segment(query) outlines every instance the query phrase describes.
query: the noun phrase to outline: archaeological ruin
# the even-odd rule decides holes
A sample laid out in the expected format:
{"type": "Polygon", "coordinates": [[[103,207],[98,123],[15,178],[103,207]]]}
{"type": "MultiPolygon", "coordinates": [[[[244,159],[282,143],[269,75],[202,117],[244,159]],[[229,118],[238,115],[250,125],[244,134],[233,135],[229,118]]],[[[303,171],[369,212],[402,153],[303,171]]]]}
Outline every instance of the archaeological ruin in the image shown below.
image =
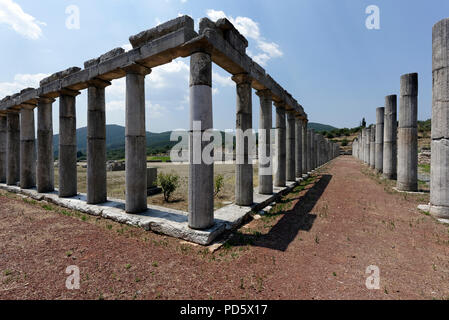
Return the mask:
{"type": "MultiPolygon", "coordinates": [[[[311,172],[339,155],[339,146],[307,128],[308,119],[303,107],[260,66],[246,54],[248,42],[226,18],[213,22],[206,18],[201,19],[198,32],[194,30],[194,20],[188,16],[183,16],[128,38],[133,48],[126,52],[119,47],[84,63],[84,68],[72,67],[41,80],[39,88],[26,88],[19,93],[3,98],[0,103],[0,188],[73,209],[205,245],[227,230],[237,227],[249,213],[262,209],[290,190],[311,172]],[[212,87],[212,62],[231,74],[236,86],[236,157],[244,159],[235,163],[235,203],[214,211],[214,164],[204,162],[201,156],[209,143],[203,139],[198,148],[189,148],[189,168],[188,212],[147,205],[147,180],[145,98],[145,76],[151,76],[152,68],[169,63],[179,57],[190,57],[190,145],[207,130],[213,128],[212,87]],[[125,147],[126,201],[107,198],[107,177],[105,89],[113,80],[126,77],[126,143],[125,147]],[[80,194],[77,189],[76,98],[86,88],[88,93],[87,182],[87,194],[80,194]],[[246,132],[252,131],[252,92],[254,88],[260,100],[259,143],[259,187],[253,189],[253,163],[246,132]],[[59,188],[55,190],[52,112],[55,100],[59,99],[59,188]],[[276,110],[276,119],[273,127],[272,112],[273,104],[276,110]],[[274,142],[269,132],[275,128],[274,142]],[[33,117],[37,107],[37,124],[33,117]]],[[[443,53],[438,46],[447,46],[448,23],[446,22],[436,29],[434,65],[436,75],[443,74],[435,86],[435,114],[441,121],[434,121],[432,157],[441,162],[433,167],[432,204],[442,212],[448,211],[448,106],[442,89],[447,88],[447,78],[442,77],[448,69],[447,47],[443,53]]],[[[412,142],[415,132],[416,94],[415,77],[407,80],[401,93],[408,97],[401,111],[398,172],[401,186],[414,190],[416,179],[413,170],[415,154],[407,154],[416,149],[412,142]]],[[[357,156],[379,169],[393,175],[394,165],[384,161],[393,162],[394,155],[392,119],[386,105],[385,114],[385,135],[383,144],[375,139],[381,129],[381,119],[376,128],[366,129],[353,148],[357,156]],[[372,158],[383,146],[385,158],[372,158]]]]}

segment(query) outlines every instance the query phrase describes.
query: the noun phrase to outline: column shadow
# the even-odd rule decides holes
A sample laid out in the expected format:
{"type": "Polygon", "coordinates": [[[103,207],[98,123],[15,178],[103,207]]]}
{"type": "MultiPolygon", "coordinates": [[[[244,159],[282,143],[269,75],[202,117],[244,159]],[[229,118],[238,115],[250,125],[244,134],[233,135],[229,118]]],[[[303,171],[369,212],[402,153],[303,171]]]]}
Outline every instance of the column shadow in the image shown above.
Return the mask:
{"type": "Polygon", "coordinates": [[[300,231],[310,231],[317,216],[311,212],[323,193],[332,178],[331,174],[321,175],[317,182],[312,187],[308,189],[304,195],[282,200],[277,203],[289,203],[298,200],[296,204],[292,209],[281,213],[282,217],[270,230],[267,234],[258,235],[260,234],[251,235],[242,233],[237,231],[229,241],[232,246],[242,246],[249,245],[268,248],[274,250],[285,251],[291,242],[296,238],[300,231]]]}

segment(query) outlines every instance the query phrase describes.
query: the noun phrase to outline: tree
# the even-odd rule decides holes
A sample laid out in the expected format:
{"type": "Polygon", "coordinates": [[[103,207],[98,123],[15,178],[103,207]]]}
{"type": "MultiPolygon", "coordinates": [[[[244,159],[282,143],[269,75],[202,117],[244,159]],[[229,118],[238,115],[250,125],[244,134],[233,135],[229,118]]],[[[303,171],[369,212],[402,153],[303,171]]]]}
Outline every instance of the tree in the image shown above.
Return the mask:
{"type": "Polygon", "coordinates": [[[362,120],[361,126],[364,128],[366,127],[366,121],[364,117],[362,120]]]}

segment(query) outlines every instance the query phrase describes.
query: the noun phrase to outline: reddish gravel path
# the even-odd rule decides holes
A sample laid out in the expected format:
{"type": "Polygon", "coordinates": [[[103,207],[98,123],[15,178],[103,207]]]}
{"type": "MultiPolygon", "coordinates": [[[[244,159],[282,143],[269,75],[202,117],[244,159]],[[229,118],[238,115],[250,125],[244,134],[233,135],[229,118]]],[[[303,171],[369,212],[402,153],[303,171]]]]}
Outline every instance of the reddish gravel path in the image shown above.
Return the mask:
{"type": "Polygon", "coordinates": [[[359,162],[350,157],[340,157],[323,169],[315,184],[286,197],[276,208],[281,214],[252,221],[237,232],[230,244],[212,254],[200,247],[130,227],[125,227],[107,220],[84,216],[44,204],[31,202],[14,195],[0,194],[0,299],[257,299],[447,299],[449,295],[449,227],[441,224],[416,210],[416,205],[427,197],[398,194],[392,191],[389,182],[382,182],[359,162]],[[67,291],[65,268],[70,265],[78,265],[81,273],[81,289],[67,291]],[[380,268],[380,290],[367,290],[365,270],[371,264],[380,268]]]}

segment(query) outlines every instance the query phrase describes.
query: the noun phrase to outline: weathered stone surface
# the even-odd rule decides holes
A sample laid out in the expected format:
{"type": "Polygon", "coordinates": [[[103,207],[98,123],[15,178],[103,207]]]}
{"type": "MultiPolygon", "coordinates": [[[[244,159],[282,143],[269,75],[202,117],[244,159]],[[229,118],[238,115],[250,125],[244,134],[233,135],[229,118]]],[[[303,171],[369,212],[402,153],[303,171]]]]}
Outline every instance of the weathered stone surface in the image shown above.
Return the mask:
{"type": "Polygon", "coordinates": [[[20,128],[21,126],[20,135],[20,184],[21,188],[26,189],[30,188],[35,187],[36,183],[36,156],[35,135],[35,131],[34,110],[30,109],[21,109],[20,116],[20,128]]]}
{"type": "Polygon", "coordinates": [[[129,40],[134,49],[135,48],[140,47],[149,42],[153,40],[164,36],[177,30],[182,28],[186,28],[193,31],[194,29],[194,23],[193,19],[186,15],[169,21],[159,25],[151,29],[143,31],[137,34],[130,37],[129,40]]]}
{"type": "Polygon", "coordinates": [[[126,130],[125,146],[126,168],[126,213],[139,213],[147,210],[147,204],[146,157],[146,145],[145,112],[145,75],[141,73],[136,73],[132,70],[126,74],[126,130]]]}
{"type": "Polygon", "coordinates": [[[84,68],[88,68],[99,64],[119,55],[124,53],[125,51],[123,48],[119,47],[111,50],[97,58],[91,59],[85,62],[84,63],[84,68]]]}
{"type": "Polygon", "coordinates": [[[236,205],[247,206],[253,204],[253,177],[252,150],[243,135],[249,131],[247,130],[252,130],[252,97],[251,78],[246,74],[238,74],[240,75],[235,75],[231,78],[236,82],[237,101],[236,112],[236,159],[236,182],[235,189],[236,205]]]}
{"type": "Polygon", "coordinates": [[[16,185],[20,178],[20,126],[19,113],[7,113],[7,158],[6,181],[8,185],[16,185]]]}
{"type": "Polygon", "coordinates": [[[436,217],[445,219],[445,223],[449,217],[449,92],[449,19],[443,19],[434,25],[433,30],[433,53],[432,57],[433,67],[433,81],[432,124],[431,163],[430,202],[430,213],[436,217]]]}
{"type": "Polygon", "coordinates": [[[385,97],[384,124],[384,140],[383,163],[383,176],[388,179],[396,179],[397,175],[397,95],[390,95],[385,97]]]}
{"type": "Polygon", "coordinates": [[[275,176],[275,187],[285,187],[286,183],[286,127],[285,108],[283,103],[275,103],[276,109],[275,134],[275,164],[274,168],[275,176]]]}
{"type": "Polygon", "coordinates": [[[6,116],[0,116],[0,183],[6,182],[6,172],[7,162],[6,157],[7,151],[7,123],[6,116]]]}
{"type": "Polygon", "coordinates": [[[295,181],[296,175],[295,161],[296,156],[295,143],[296,138],[295,135],[295,117],[293,112],[287,112],[286,133],[286,181],[295,181]]]}
{"type": "Polygon", "coordinates": [[[416,73],[401,75],[401,95],[399,115],[398,138],[397,188],[402,191],[418,191],[417,176],[418,145],[417,116],[418,100],[417,96],[418,92],[418,76],[416,73]]]}
{"type": "Polygon", "coordinates": [[[375,168],[378,173],[381,173],[383,170],[383,151],[384,145],[383,147],[384,135],[384,107],[381,107],[376,109],[376,126],[375,149],[375,168]]]}
{"type": "Polygon", "coordinates": [[[270,90],[264,90],[256,92],[260,99],[259,124],[259,151],[258,155],[259,165],[259,186],[258,191],[262,194],[273,194],[273,173],[272,166],[271,143],[272,115],[272,98],[270,90]]]}
{"type": "Polygon", "coordinates": [[[45,78],[40,81],[40,85],[41,87],[54,81],[59,80],[69,75],[77,72],[81,70],[79,67],[72,67],[67,69],[53,74],[48,77],[45,78]]]}
{"type": "Polygon", "coordinates": [[[246,49],[248,46],[248,42],[245,37],[240,34],[240,33],[233,25],[228,19],[224,18],[218,19],[215,23],[207,18],[200,19],[200,25],[199,34],[206,34],[210,36],[210,33],[214,33],[220,37],[230,45],[234,49],[240,54],[245,54],[246,49]]]}
{"type": "Polygon", "coordinates": [[[38,113],[37,111],[38,119],[37,142],[37,165],[36,180],[38,192],[52,192],[54,189],[54,173],[53,136],[52,113],[52,104],[55,99],[40,98],[38,102],[38,113]]]}

